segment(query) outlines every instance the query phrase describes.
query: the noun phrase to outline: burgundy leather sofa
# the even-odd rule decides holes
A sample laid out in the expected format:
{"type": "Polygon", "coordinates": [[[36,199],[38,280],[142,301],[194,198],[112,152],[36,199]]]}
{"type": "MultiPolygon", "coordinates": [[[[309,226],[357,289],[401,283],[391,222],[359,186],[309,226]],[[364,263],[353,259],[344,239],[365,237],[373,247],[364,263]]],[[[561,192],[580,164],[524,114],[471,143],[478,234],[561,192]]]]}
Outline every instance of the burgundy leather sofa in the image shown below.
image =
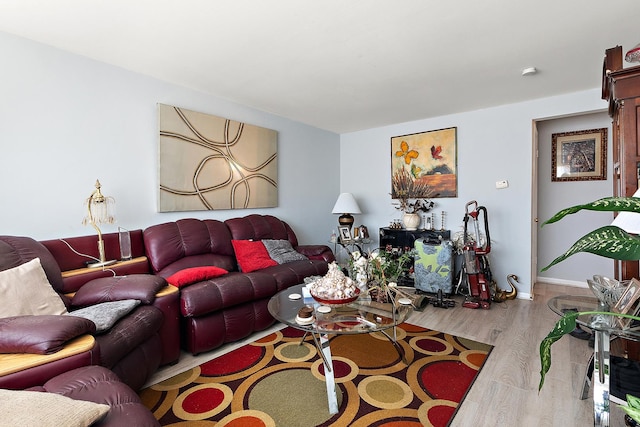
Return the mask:
{"type": "MultiPolygon", "coordinates": [[[[33,387],[31,391],[54,393],[74,399],[110,405],[110,409],[102,419],[91,426],[95,427],[120,427],[125,426],[148,427],[155,427],[160,425],[153,415],[144,405],[136,393],[119,379],[112,371],[100,366],[85,366],[61,374],[49,380],[41,386],[33,387]]],[[[20,420],[15,420],[18,426],[20,420]]]]}
{"type": "MultiPolygon", "coordinates": [[[[95,342],[78,354],[23,369],[0,376],[0,388],[21,389],[42,385],[50,379],[67,371],[86,365],[101,365],[113,371],[122,381],[135,390],[140,389],[159,366],[177,361],[180,353],[179,341],[178,312],[179,303],[177,289],[167,285],[163,278],[150,274],[145,257],[141,263],[133,262],[114,267],[115,271],[92,269],[88,274],[84,264],[86,257],[77,254],[61,241],[38,242],[28,237],[0,236],[0,271],[19,266],[37,257],[40,261],[49,281],[70,311],[88,305],[120,299],[139,299],[141,303],[106,331],[100,334],[94,333],[95,342]]],[[[12,325],[5,324],[0,340],[5,348],[20,344],[20,336],[29,334],[28,326],[23,323],[34,315],[24,319],[13,319],[12,325]]],[[[66,239],[76,252],[97,255],[96,236],[88,236],[66,239]]],[[[45,337],[48,332],[64,337],[66,332],[59,330],[59,322],[38,326],[38,334],[45,337]]],[[[143,254],[142,232],[132,233],[134,257],[143,254]]],[[[118,252],[117,235],[105,235],[109,240],[107,255],[114,255],[114,243],[118,252]]],[[[77,338],[71,330],[68,338],[77,338]]]]}
{"type": "MultiPolygon", "coordinates": [[[[86,255],[97,257],[96,235],[38,242],[28,237],[0,236],[0,272],[39,258],[48,280],[70,311],[93,304],[120,299],[138,299],[143,302],[104,333],[97,333],[92,322],[75,316],[24,316],[0,319],[0,344],[4,349],[0,355],[0,388],[21,390],[25,389],[61,394],[77,399],[110,404],[110,413],[97,426],[141,425],[158,425],[151,414],[139,401],[134,391],[140,389],[159,366],[176,362],[180,355],[181,338],[186,349],[195,354],[213,349],[225,343],[243,338],[274,323],[267,309],[268,299],[277,292],[302,281],[307,276],[325,274],[334,256],[329,247],[322,245],[299,245],[295,234],[286,223],[272,216],[251,215],[226,221],[185,219],[130,232],[133,259],[102,269],[86,269],[86,255]],[[258,240],[262,239],[288,240],[294,249],[308,258],[245,273],[239,271],[232,240],[258,240]],[[222,267],[230,273],[178,289],[167,284],[165,278],[185,268],[212,265],[222,267]],[[6,351],[13,346],[20,349],[27,335],[32,345],[37,346],[40,338],[62,341],[63,349],[49,354],[29,354],[26,350],[6,351]],[[17,359],[22,359],[17,369],[8,368],[17,359]]],[[[107,259],[119,259],[118,234],[103,234],[107,259]]]]}
{"type": "Polygon", "coordinates": [[[153,273],[166,278],[181,270],[202,266],[218,266],[230,272],[225,275],[191,284],[180,289],[181,332],[182,344],[187,351],[196,354],[214,349],[225,343],[245,338],[254,332],[266,329],[276,322],[267,310],[268,299],[281,290],[303,282],[304,277],[327,274],[328,263],[335,260],[334,255],[327,245],[299,245],[296,235],[287,223],[273,216],[253,214],[242,218],[229,219],[223,222],[216,220],[185,219],[152,226],[143,231],[143,240],[153,273]],[[246,273],[239,271],[232,240],[260,240],[265,239],[288,240],[294,249],[309,258],[277,265],[246,273]]]}

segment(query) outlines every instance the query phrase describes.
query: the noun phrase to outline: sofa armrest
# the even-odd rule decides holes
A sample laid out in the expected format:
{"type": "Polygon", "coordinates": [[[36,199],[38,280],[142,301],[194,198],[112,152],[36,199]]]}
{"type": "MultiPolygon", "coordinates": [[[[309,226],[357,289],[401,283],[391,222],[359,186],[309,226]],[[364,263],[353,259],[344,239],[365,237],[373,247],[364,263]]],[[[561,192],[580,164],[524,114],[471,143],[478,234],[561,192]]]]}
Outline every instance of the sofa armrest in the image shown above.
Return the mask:
{"type": "Polygon", "coordinates": [[[76,317],[60,315],[42,315],[40,316],[17,316],[0,319],[0,353],[15,353],[48,354],[58,352],[70,340],[85,334],[94,333],[96,329],[95,324],[89,320],[76,317]]]}
{"type": "Polygon", "coordinates": [[[93,335],[83,335],[69,341],[63,348],[55,353],[42,355],[36,354],[0,354],[0,377],[2,377],[54,362],[83,353],[94,351],[95,341],[93,335]]]}
{"type": "Polygon", "coordinates": [[[335,261],[335,257],[333,253],[329,247],[325,245],[300,245],[295,248],[298,252],[306,256],[310,259],[317,260],[323,260],[329,263],[335,261]]]}
{"type": "Polygon", "coordinates": [[[160,425],[151,412],[144,405],[139,396],[112,371],[100,366],[88,366],[75,369],[64,373],[53,378],[34,390],[62,395],[77,400],[108,404],[110,409],[106,416],[97,423],[91,425],[95,427],[120,427],[125,426],[148,427],[159,427],[160,425]]]}
{"type": "Polygon", "coordinates": [[[72,305],[76,307],[82,307],[99,303],[129,299],[140,300],[142,304],[153,304],[157,293],[167,285],[166,281],[163,277],[147,274],[134,274],[126,276],[120,276],[100,278],[89,281],[78,290],[73,297],[72,301],[72,305]]]}
{"type": "Polygon", "coordinates": [[[107,277],[113,277],[114,271],[117,276],[123,276],[137,274],[149,274],[150,271],[147,257],[142,256],[128,260],[118,262],[105,268],[93,268],[87,267],[63,271],[61,273],[64,286],[64,293],[70,293],[75,292],[88,282],[95,279],[107,277]]]}
{"type": "Polygon", "coordinates": [[[157,293],[153,306],[157,308],[163,313],[164,321],[160,331],[160,335],[162,342],[162,356],[161,365],[169,364],[177,362],[180,356],[180,294],[179,289],[171,285],[167,285],[157,293]]]}

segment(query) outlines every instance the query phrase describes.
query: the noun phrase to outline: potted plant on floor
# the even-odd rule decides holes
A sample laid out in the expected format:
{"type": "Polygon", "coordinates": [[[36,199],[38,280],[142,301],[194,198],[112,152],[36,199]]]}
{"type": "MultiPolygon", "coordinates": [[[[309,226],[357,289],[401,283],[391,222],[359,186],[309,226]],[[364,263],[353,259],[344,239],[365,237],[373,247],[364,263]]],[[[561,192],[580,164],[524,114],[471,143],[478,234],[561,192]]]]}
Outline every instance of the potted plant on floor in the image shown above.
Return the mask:
{"type": "MultiPolygon", "coordinates": [[[[612,259],[622,261],[640,261],[640,237],[633,235],[614,225],[608,225],[589,232],[578,240],[563,254],[554,259],[551,263],[541,270],[545,271],[574,254],[581,252],[586,252],[612,259]]],[[[551,345],[576,328],[576,319],[582,315],[613,315],[640,321],[640,317],[607,311],[596,311],[582,312],[568,311],[560,318],[551,331],[540,344],[540,357],[541,365],[539,391],[543,388],[545,376],[551,365],[551,345]]],[[[640,213],[640,198],[632,197],[607,197],[593,202],[564,209],[542,224],[542,226],[559,221],[566,216],[583,210],[640,213]]],[[[628,396],[628,407],[624,407],[628,417],[636,422],[640,423],[640,400],[632,396],[628,396]]],[[[627,425],[633,425],[630,420],[627,425]]]]}

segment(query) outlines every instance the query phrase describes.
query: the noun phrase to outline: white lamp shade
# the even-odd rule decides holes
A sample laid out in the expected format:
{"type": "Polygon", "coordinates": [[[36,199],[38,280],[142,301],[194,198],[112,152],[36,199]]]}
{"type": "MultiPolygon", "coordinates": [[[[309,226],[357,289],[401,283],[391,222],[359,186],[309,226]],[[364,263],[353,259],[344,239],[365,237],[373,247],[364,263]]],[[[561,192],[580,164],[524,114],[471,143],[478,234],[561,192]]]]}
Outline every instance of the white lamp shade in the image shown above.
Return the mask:
{"type": "Polygon", "coordinates": [[[341,193],[338,198],[333,208],[332,213],[335,214],[360,214],[361,211],[354,197],[351,193],[341,193]]]}
{"type": "MultiPolygon", "coordinates": [[[[640,213],[622,211],[618,213],[618,214],[611,224],[620,228],[631,234],[640,234],[640,213]]],[[[640,189],[634,193],[632,197],[640,197],[640,189]]]]}

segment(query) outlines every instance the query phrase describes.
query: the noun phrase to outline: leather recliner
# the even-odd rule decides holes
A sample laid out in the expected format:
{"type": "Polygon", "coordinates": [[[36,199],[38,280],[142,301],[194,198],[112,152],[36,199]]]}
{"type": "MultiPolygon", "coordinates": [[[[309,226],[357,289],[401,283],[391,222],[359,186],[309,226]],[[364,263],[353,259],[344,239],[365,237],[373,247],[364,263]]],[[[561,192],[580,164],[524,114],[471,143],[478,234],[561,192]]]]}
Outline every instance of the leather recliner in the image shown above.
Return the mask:
{"type": "MultiPolygon", "coordinates": [[[[173,321],[177,323],[177,319],[165,319],[163,313],[166,309],[167,301],[155,298],[156,290],[166,287],[166,281],[160,277],[147,274],[96,279],[88,281],[75,290],[76,294],[84,287],[91,288],[88,292],[84,292],[84,297],[98,301],[105,301],[105,289],[110,292],[119,288],[126,292],[133,291],[131,295],[144,294],[146,300],[112,326],[108,331],[94,336],[95,342],[94,347],[74,356],[51,361],[43,356],[44,365],[31,364],[28,368],[0,376],[0,388],[20,389],[41,385],[51,378],[71,369],[90,364],[98,364],[110,369],[124,382],[135,390],[140,389],[163,362],[163,341],[172,341],[173,346],[179,348],[177,336],[162,337],[164,325],[173,321]]],[[[38,257],[50,283],[70,310],[77,307],[72,307],[71,300],[65,293],[70,292],[65,287],[60,268],[50,251],[41,243],[27,237],[0,236],[0,271],[16,267],[38,257]]],[[[9,332],[11,325],[5,325],[7,333],[0,334],[0,342],[17,337],[9,332]]],[[[3,342],[4,347],[10,347],[11,343],[3,342]]],[[[172,296],[177,302],[177,292],[172,296]]],[[[177,326],[166,330],[177,330],[177,326]]],[[[63,331],[51,331],[59,334],[63,331]]]]}
{"type": "Polygon", "coordinates": [[[333,253],[326,245],[299,245],[295,234],[287,223],[273,216],[255,214],[222,222],[217,220],[184,219],[148,227],[143,233],[146,253],[154,273],[166,278],[183,269],[205,266],[217,266],[230,272],[225,275],[191,284],[180,289],[181,333],[184,348],[193,355],[214,349],[225,343],[240,340],[254,332],[266,329],[276,321],[267,310],[268,301],[278,291],[303,282],[304,277],[327,274],[328,263],[335,260],[333,253]],[[288,240],[294,249],[309,258],[269,267],[246,273],[240,272],[231,240],[258,240],[262,239],[288,240]]]}

